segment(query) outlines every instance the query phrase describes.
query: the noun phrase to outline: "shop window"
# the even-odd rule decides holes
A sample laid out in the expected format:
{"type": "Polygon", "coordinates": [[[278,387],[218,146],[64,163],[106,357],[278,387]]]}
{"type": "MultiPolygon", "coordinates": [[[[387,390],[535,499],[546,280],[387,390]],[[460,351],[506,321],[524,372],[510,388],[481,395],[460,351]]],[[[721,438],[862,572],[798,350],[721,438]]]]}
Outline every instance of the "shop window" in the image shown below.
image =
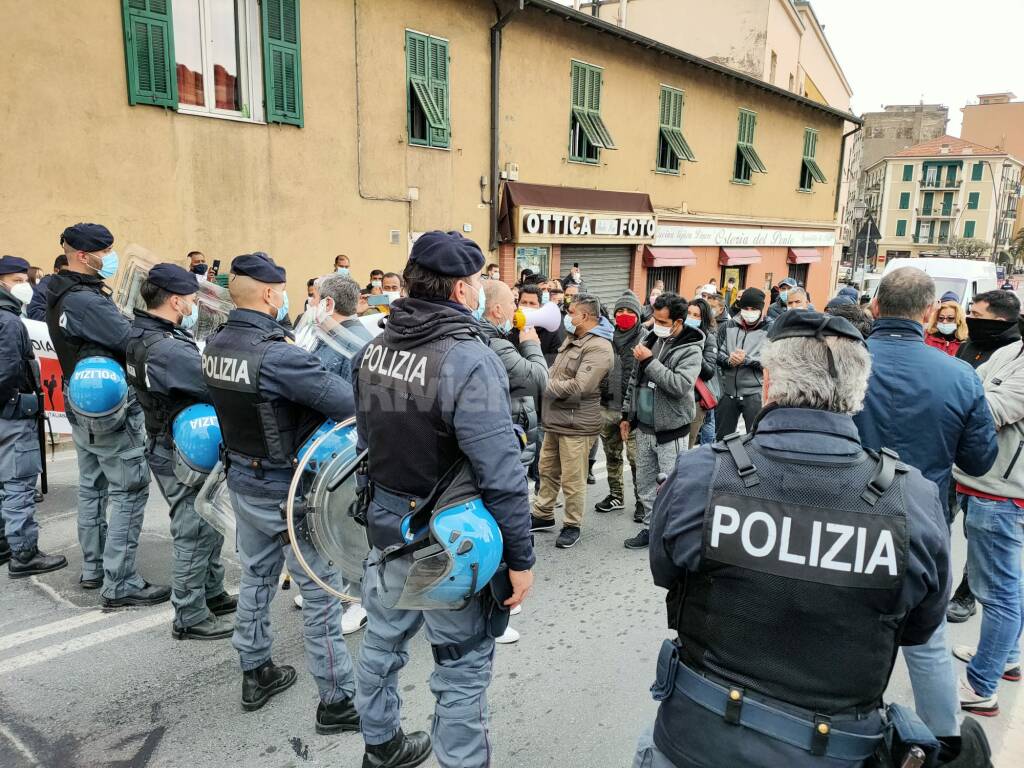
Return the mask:
{"type": "Polygon", "coordinates": [[[800,286],[805,287],[806,288],[810,264],[790,264],[788,267],[788,277],[795,279],[800,286]]]}
{"type": "Polygon", "coordinates": [[[603,79],[603,69],[577,61],[572,61],[571,66],[570,160],[580,162],[595,164],[599,162],[601,149],[616,149],[615,144],[600,114],[601,91],[603,79]]]}
{"type": "Polygon", "coordinates": [[[761,160],[754,147],[754,143],[756,124],[756,113],[742,108],[739,112],[739,125],[737,146],[734,165],[733,181],[744,183],[750,183],[752,172],[766,173],[766,168],[761,160]]]}
{"type": "Polygon", "coordinates": [[[515,278],[518,282],[519,276],[523,270],[529,269],[538,274],[550,275],[550,248],[546,246],[521,246],[516,248],[515,253],[516,261],[515,278]]]}
{"type": "Polygon", "coordinates": [[[447,148],[450,144],[449,49],[447,40],[407,30],[406,36],[408,136],[410,145],[447,148]]]}
{"type": "Polygon", "coordinates": [[[727,290],[727,283],[730,278],[735,280],[735,288],[730,296],[725,297],[729,300],[730,304],[735,301],[746,287],[748,265],[740,265],[738,266],[725,266],[721,267],[720,274],[719,285],[724,294],[727,290]]]}
{"type": "Polygon", "coordinates": [[[299,125],[303,125],[299,0],[174,0],[122,0],[129,103],[168,107],[182,112],[299,125]]]}
{"type": "Polygon", "coordinates": [[[800,191],[811,191],[813,182],[826,183],[826,178],[815,160],[818,133],[815,129],[805,128],[804,144],[800,178],[800,191]]]}
{"type": "Polygon", "coordinates": [[[650,291],[658,280],[664,282],[664,291],[667,292],[679,293],[681,267],[660,267],[658,268],[649,268],[647,272],[646,295],[641,299],[646,302],[646,297],[650,295],[650,291]]]}
{"type": "Polygon", "coordinates": [[[679,174],[682,160],[695,161],[695,157],[681,130],[684,95],[682,91],[662,85],[660,97],[659,132],[657,162],[657,170],[664,173],[679,174]]]}

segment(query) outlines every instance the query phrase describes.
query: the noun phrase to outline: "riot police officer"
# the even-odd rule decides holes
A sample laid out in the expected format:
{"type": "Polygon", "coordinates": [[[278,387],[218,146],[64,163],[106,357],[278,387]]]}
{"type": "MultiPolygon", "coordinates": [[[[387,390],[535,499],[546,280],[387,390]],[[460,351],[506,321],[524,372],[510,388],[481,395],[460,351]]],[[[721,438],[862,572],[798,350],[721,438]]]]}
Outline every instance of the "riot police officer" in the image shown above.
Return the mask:
{"type": "Polygon", "coordinates": [[[861,766],[874,752],[882,738],[881,702],[899,645],[924,644],[942,620],[949,584],[949,548],[943,506],[936,486],[889,451],[871,455],[861,447],[851,415],[862,407],[871,362],[861,336],[846,319],[807,311],[785,313],[773,324],[763,356],[765,405],[748,437],[735,436],[681,455],[655,503],[649,560],[656,585],[667,589],[668,622],[679,638],[663,644],[652,694],[661,702],[653,732],[642,737],[635,766],[861,766]]]}
{"type": "MultiPolygon", "coordinates": [[[[355,690],[352,663],[341,636],[339,599],[330,596],[301,569],[289,544],[282,506],[287,496],[299,447],[328,418],[343,420],[355,412],[350,385],[326,371],[312,354],[294,345],[292,334],[279,324],[287,312],[286,273],[267,254],[258,252],[234,258],[228,287],[235,306],[224,325],[208,338],[203,352],[203,374],[222,428],[227,482],[237,522],[237,547],[242,573],[233,643],[238,652],[243,672],[242,708],[252,712],[295,682],[296,670],[289,666],[276,666],[271,659],[270,603],[276,593],[282,568],[287,559],[289,573],[302,592],[305,647],[308,668],[317,682],[321,700],[316,713],[316,729],[319,734],[359,729],[359,719],[352,701],[355,690]]],[[[310,547],[303,555],[319,577],[334,586],[340,580],[329,564],[310,547]]]]}
{"type": "Polygon", "coordinates": [[[38,424],[42,416],[39,372],[27,330],[21,318],[23,307],[31,300],[32,290],[27,277],[29,262],[17,257],[4,255],[0,260],[0,510],[2,517],[0,528],[0,564],[9,560],[8,571],[13,579],[61,569],[67,565],[66,557],[46,555],[37,549],[38,526],[35,520],[34,490],[42,459],[38,424]]]}
{"type": "Polygon", "coordinates": [[[489,765],[486,693],[491,677],[495,633],[488,628],[487,613],[496,607],[485,591],[476,594],[462,610],[404,610],[387,607],[382,598],[381,552],[405,541],[400,522],[432,495],[436,485],[464,458],[473,468],[481,498],[500,529],[513,590],[503,607],[506,611],[522,602],[532,583],[533,549],[529,528],[528,486],[511,417],[507,375],[501,362],[478,331],[486,300],[479,275],[485,259],[478,245],[457,233],[427,232],[416,241],[404,273],[408,297],[393,302],[385,330],[354,361],[359,446],[368,448],[368,475],[372,496],[368,509],[368,531],[373,549],[364,569],[362,596],[369,618],[357,668],[358,701],[366,750],[363,768],[420,765],[431,753],[431,738],[425,733],[404,734],[401,728],[398,673],[408,660],[408,641],[424,625],[436,662],[430,685],[437,701],[432,731],[434,753],[443,768],[476,768],[489,765]]]}
{"type": "Polygon", "coordinates": [[[148,310],[135,309],[132,329],[127,346],[127,376],[144,411],[149,466],[170,509],[174,553],[171,599],[175,612],[172,628],[174,637],[206,640],[230,637],[234,624],[220,617],[235,610],[237,600],[223,589],[224,569],[220,557],[224,537],[198,515],[194,506],[199,483],[190,485],[180,481],[174,471],[175,452],[171,432],[175,418],[192,404],[211,401],[203,378],[201,354],[188,329],[194,327],[198,317],[197,276],[176,265],[163,262],[152,267],[139,290],[148,310]]]}
{"type": "MultiPolygon", "coordinates": [[[[146,460],[142,410],[132,392],[128,393],[127,418],[111,432],[98,433],[86,424],[78,422],[72,408],[67,409],[77,454],[79,475],[78,534],[83,556],[83,569],[79,584],[85,589],[101,588],[104,608],[158,604],[169,599],[170,587],[148,584],[136,570],[136,555],[148,494],[150,475],[146,460]],[[105,515],[109,506],[109,526],[105,515]]],[[[48,287],[46,323],[66,381],[71,379],[78,363],[89,356],[107,357],[123,369],[131,323],[116,307],[105,284],[118,270],[118,256],[113,247],[113,236],[103,224],[81,223],[66,228],[59,238],[69,262],[66,268],[52,277],[48,287]]]]}

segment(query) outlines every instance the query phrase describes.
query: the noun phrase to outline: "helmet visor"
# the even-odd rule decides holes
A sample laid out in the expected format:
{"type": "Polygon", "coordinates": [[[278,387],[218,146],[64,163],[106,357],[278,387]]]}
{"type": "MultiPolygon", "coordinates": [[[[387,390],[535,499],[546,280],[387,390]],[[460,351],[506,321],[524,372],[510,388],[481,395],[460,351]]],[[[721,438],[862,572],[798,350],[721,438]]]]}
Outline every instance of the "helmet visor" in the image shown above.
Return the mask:
{"type": "Polygon", "coordinates": [[[196,498],[195,507],[198,514],[227,540],[235,542],[235,515],[231,501],[224,468],[222,463],[218,462],[206,478],[196,498]]]}

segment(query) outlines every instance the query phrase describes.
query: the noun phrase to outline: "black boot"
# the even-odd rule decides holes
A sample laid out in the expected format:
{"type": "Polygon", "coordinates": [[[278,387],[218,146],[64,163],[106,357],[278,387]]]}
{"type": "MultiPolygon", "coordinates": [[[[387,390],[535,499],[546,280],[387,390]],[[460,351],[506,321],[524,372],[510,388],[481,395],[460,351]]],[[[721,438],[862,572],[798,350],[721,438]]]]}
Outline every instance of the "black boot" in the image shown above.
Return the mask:
{"type": "Polygon", "coordinates": [[[213,640],[230,638],[234,630],[233,623],[229,620],[210,614],[203,621],[188,627],[184,627],[175,620],[172,624],[172,636],[180,640],[188,639],[203,640],[213,640]]]}
{"type": "Polygon", "coordinates": [[[215,616],[221,616],[235,612],[237,608],[237,596],[229,594],[226,591],[214,597],[206,600],[207,607],[215,616]]]}
{"type": "Polygon", "coordinates": [[[367,744],[361,768],[413,768],[427,760],[431,753],[431,743],[429,735],[425,732],[416,732],[407,736],[400,728],[396,735],[387,743],[373,746],[367,744]]]}
{"type": "Polygon", "coordinates": [[[14,553],[8,564],[9,576],[13,578],[23,578],[33,575],[46,573],[58,570],[67,566],[67,559],[63,556],[50,556],[39,551],[36,546],[30,549],[14,553]]]}
{"type": "Polygon", "coordinates": [[[5,537],[0,532],[0,565],[1,565],[9,561],[11,557],[11,549],[5,537]]]}
{"type": "Polygon", "coordinates": [[[588,467],[587,484],[592,485],[596,484],[596,479],[593,473],[593,468],[596,460],[588,460],[588,467]]]}
{"type": "Polygon", "coordinates": [[[254,711],[259,709],[273,696],[289,688],[295,681],[297,676],[294,668],[288,665],[276,666],[269,660],[258,668],[243,672],[242,701],[242,707],[244,711],[254,711]]]}
{"type": "Polygon", "coordinates": [[[341,701],[327,704],[322,701],[319,704],[316,712],[315,727],[316,732],[323,735],[337,733],[345,731],[357,731],[361,728],[359,716],[351,699],[346,699],[341,701]]]}

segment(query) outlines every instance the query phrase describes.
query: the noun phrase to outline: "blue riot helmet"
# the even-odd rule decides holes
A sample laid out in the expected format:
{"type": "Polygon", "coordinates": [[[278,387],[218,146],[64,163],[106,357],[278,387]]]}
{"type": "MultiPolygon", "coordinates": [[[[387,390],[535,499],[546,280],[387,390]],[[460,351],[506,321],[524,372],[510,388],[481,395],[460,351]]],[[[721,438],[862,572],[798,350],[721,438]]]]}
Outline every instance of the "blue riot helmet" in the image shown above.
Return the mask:
{"type": "Polygon", "coordinates": [[[390,547],[382,554],[378,569],[380,598],[386,607],[411,610],[460,609],[489,583],[501,564],[503,553],[503,541],[500,529],[481,499],[471,467],[467,462],[462,462],[439,483],[440,488],[429,498],[403,521],[402,530],[412,541],[390,547]]]}
{"type": "Polygon", "coordinates": [[[222,433],[216,413],[212,405],[199,403],[192,405],[180,411],[173,421],[172,432],[174,447],[174,471],[178,480],[184,484],[193,487],[201,485],[217,463],[222,441],[222,433]]]}
{"type": "Polygon", "coordinates": [[[339,458],[353,460],[356,456],[357,431],[354,423],[340,426],[334,420],[328,419],[310,435],[300,448],[296,457],[303,465],[304,473],[317,473],[328,464],[339,458]]]}
{"type": "Polygon", "coordinates": [[[70,379],[66,392],[68,403],[74,422],[86,428],[93,434],[107,434],[118,430],[124,424],[127,412],[128,385],[123,368],[113,359],[100,356],[91,356],[82,359],[78,362],[70,379]]]}

